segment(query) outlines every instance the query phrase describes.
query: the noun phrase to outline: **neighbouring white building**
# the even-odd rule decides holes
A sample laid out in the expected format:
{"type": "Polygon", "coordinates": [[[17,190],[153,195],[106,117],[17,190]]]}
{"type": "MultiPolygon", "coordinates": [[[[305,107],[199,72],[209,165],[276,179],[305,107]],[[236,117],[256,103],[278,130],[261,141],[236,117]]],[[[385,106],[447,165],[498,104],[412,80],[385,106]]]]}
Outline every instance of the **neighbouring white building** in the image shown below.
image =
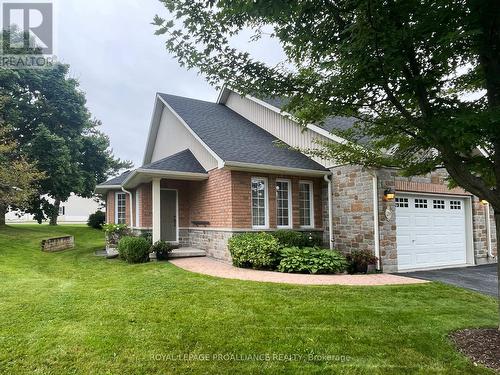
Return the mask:
{"type": "MultiPolygon", "coordinates": [[[[58,223],[86,223],[90,214],[95,212],[100,209],[104,212],[103,204],[96,198],[83,198],[72,194],[66,202],[61,202],[59,210],[58,223]]],[[[21,214],[17,211],[9,211],[6,215],[6,223],[26,223],[35,222],[32,214],[21,214]]],[[[54,199],[48,198],[51,203],[54,199]]]]}

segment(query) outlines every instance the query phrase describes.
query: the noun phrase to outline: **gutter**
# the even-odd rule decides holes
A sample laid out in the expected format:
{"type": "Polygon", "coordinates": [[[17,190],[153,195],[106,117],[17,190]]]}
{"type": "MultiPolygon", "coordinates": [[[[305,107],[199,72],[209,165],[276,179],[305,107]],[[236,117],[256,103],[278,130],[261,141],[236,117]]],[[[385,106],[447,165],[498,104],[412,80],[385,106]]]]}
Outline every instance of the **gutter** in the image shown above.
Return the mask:
{"type": "Polygon", "coordinates": [[[324,179],[328,184],[328,215],[329,237],[329,246],[330,250],[333,250],[334,246],[333,231],[333,211],[332,213],[333,208],[332,191],[333,193],[332,186],[332,181],[329,177],[329,175],[324,175],[324,179]]]}
{"type": "Polygon", "coordinates": [[[131,229],[134,229],[133,211],[133,198],[131,192],[124,189],[126,188],[122,187],[121,186],[121,190],[124,192],[129,195],[130,199],[129,211],[130,217],[130,224],[131,229]]]}
{"type": "Polygon", "coordinates": [[[332,173],[325,168],[324,170],[318,170],[297,168],[289,167],[283,167],[271,165],[250,163],[233,161],[224,161],[224,167],[235,170],[252,170],[264,173],[275,173],[280,172],[284,174],[299,175],[309,176],[316,177],[314,176],[321,177],[332,173]]]}
{"type": "Polygon", "coordinates": [[[376,266],[377,270],[380,270],[381,261],[380,260],[380,249],[379,226],[379,219],[378,215],[379,211],[378,190],[378,178],[375,172],[371,173],[372,177],[373,191],[373,209],[374,231],[374,252],[377,259],[377,264],[376,266]]]}
{"type": "Polygon", "coordinates": [[[485,206],[486,222],[487,246],[488,254],[489,259],[490,258],[494,258],[492,251],[491,232],[490,208],[490,206],[488,202],[485,206]]]}

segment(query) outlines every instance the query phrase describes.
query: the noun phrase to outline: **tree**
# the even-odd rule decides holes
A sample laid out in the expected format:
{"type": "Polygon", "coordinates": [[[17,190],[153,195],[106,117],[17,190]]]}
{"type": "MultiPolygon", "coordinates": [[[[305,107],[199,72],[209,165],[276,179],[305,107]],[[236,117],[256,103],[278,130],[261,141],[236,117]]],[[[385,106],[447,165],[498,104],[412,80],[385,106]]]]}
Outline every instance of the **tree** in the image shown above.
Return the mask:
{"type": "Polygon", "coordinates": [[[108,137],[99,131],[100,122],[92,118],[86,106],[85,94],[79,89],[78,81],[68,76],[69,66],[57,63],[50,69],[24,69],[16,70],[0,69],[0,90],[6,99],[2,116],[12,129],[12,137],[18,144],[17,153],[29,161],[37,164],[38,168],[45,173],[45,177],[38,183],[38,195],[26,206],[20,208],[32,214],[40,222],[48,217],[52,225],[56,225],[60,202],[67,200],[71,193],[84,197],[91,197],[97,183],[104,181],[107,176],[123,168],[129,168],[131,163],[114,158],[108,137]],[[48,196],[54,199],[53,203],[41,196],[48,196]]]}
{"type": "Polygon", "coordinates": [[[45,176],[40,172],[35,167],[22,158],[16,158],[14,151],[16,147],[15,142],[10,141],[6,136],[7,128],[0,123],[0,227],[5,226],[5,214],[9,206],[19,206],[26,205],[37,192],[37,187],[36,182],[45,176]]]}
{"type": "Polygon", "coordinates": [[[166,36],[166,48],[175,55],[181,65],[198,69],[211,84],[219,85],[223,82],[243,93],[252,93],[257,96],[285,97],[290,99],[285,109],[304,123],[318,123],[330,116],[348,116],[357,119],[356,125],[348,131],[338,133],[349,141],[344,144],[331,143],[324,145],[321,153],[340,162],[378,167],[385,166],[397,167],[406,175],[424,174],[443,166],[449,172],[451,184],[456,184],[479,197],[489,201],[494,210],[497,232],[497,243],[500,244],[500,8],[496,0],[424,0],[392,1],[370,0],[308,1],[261,0],[257,1],[221,1],[162,0],[170,12],[168,20],[156,15],[157,34],[166,36]],[[243,30],[253,29],[255,39],[260,38],[268,26],[273,28],[272,36],[279,40],[288,59],[282,65],[270,66],[231,46],[232,38],[243,30]],[[369,139],[362,148],[356,143],[362,138],[369,139]]]}

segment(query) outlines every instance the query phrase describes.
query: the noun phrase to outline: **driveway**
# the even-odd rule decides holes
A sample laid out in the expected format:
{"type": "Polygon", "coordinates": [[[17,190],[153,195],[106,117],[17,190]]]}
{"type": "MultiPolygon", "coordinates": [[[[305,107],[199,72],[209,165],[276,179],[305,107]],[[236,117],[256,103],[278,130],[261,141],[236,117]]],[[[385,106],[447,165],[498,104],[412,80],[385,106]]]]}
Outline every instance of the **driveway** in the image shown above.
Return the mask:
{"type": "Polygon", "coordinates": [[[404,273],[400,273],[400,275],[433,281],[438,281],[449,284],[476,291],[491,296],[498,297],[497,264],[484,265],[467,267],[442,269],[426,271],[420,271],[404,273]]]}

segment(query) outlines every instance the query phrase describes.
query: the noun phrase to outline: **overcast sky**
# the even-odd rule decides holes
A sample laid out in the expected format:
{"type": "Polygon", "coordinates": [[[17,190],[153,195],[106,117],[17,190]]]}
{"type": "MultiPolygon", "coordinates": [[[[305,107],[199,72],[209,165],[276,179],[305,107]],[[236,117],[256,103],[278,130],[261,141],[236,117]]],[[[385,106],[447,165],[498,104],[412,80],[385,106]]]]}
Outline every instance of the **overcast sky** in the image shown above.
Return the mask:
{"type": "MultiPolygon", "coordinates": [[[[71,75],[79,80],[82,88],[86,93],[89,108],[93,115],[104,123],[102,129],[109,136],[116,156],[133,161],[136,167],[141,165],[148,130],[156,92],[162,92],[212,101],[216,100],[217,92],[205,82],[204,78],[195,72],[179,67],[178,63],[166,52],[163,38],[154,35],[155,28],[150,24],[155,14],[166,16],[168,12],[158,0],[55,0],[56,52],[59,60],[71,66],[71,75]]],[[[266,40],[258,44],[248,42],[248,37],[243,37],[238,40],[238,46],[251,52],[256,56],[274,64],[282,58],[282,53],[277,42],[266,40]]]]}

